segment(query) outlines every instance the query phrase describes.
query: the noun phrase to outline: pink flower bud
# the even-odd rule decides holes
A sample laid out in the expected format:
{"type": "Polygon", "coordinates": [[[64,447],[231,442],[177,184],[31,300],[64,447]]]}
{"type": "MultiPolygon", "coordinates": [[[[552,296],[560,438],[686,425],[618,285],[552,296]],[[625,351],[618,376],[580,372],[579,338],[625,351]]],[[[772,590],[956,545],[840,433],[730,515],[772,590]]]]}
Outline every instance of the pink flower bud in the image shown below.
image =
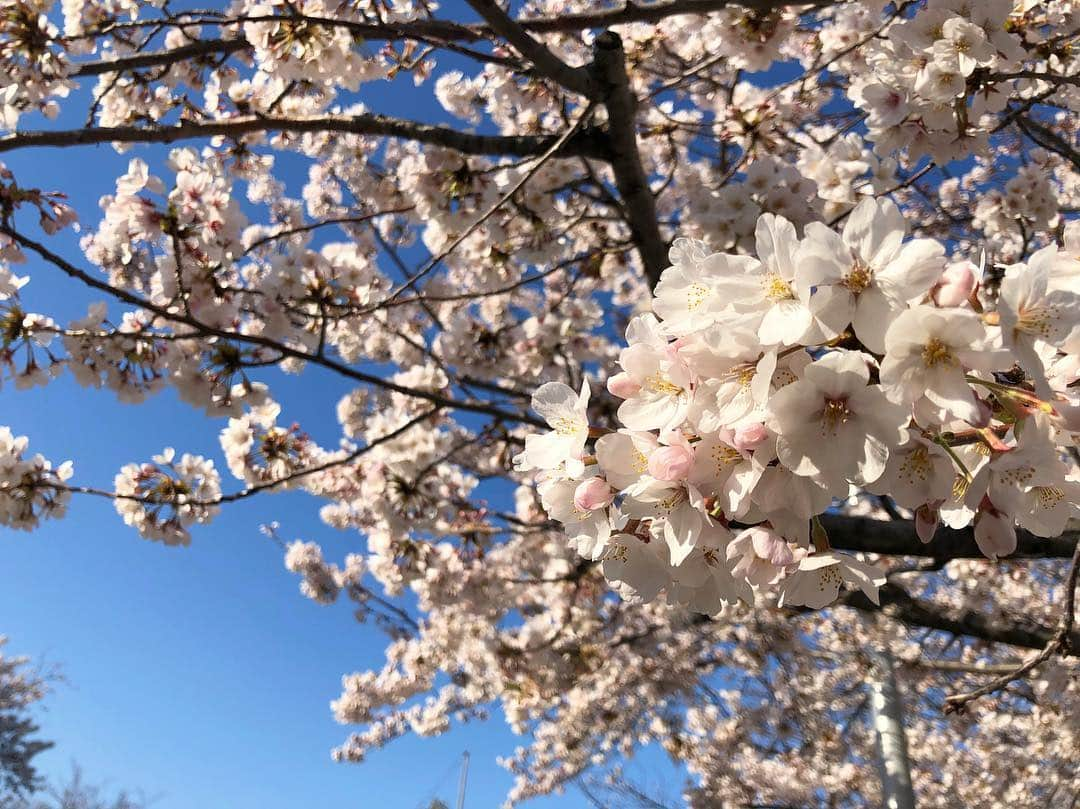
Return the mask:
{"type": "Polygon", "coordinates": [[[736,428],[732,440],[734,447],[743,452],[747,452],[755,450],[765,441],[768,436],[767,430],[763,424],[759,423],[754,423],[736,428]]]}
{"type": "Polygon", "coordinates": [[[640,385],[633,380],[627,372],[621,372],[607,379],[607,389],[613,395],[619,398],[626,399],[631,397],[637,393],[640,389],[640,385]]]}
{"type": "Polygon", "coordinates": [[[651,476],[661,481],[677,481],[687,477],[694,463],[694,453],[688,446],[674,445],[676,446],[662,446],[652,453],[648,462],[648,471],[651,476]]]}
{"type": "Polygon", "coordinates": [[[968,300],[976,285],[976,281],[970,262],[959,262],[947,267],[932,294],[933,299],[939,307],[949,307],[960,306],[968,300]]]}
{"type": "Polygon", "coordinates": [[[581,511],[591,511],[605,507],[613,501],[614,491],[604,479],[599,477],[591,477],[581,482],[574,491],[574,507],[581,511]]]}

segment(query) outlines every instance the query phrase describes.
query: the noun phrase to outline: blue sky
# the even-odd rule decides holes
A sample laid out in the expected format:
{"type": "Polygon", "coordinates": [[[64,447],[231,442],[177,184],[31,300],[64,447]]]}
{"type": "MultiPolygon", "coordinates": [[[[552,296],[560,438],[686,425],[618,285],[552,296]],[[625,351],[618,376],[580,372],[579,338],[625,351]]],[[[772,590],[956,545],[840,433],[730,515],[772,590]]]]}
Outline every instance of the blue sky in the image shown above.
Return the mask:
{"type": "MultiPolygon", "coordinates": [[[[327,805],[413,809],[437,795],[452,802],[461,752],[472,752],[467,807],[498,806],[512,781],[494,760],[524,741],[511,735],[500,718],[434,739],[402,738],[361,765],[334,764],[328,754],[350,731],[333,721],[328,702],[339,694],[341,674],[382,665],[385,638],[375,627],[356,624],[346,603],[322,608],[298,594],[298,579],[283,568],[281,551],[258,531],[259,524],[278,519],[283,537],[316,539],[334,560],[363,543],[359,535],[337,533],[317,521],[318,502],[300,493],[255,498],[231,505],[211,526],[195,530],[191,547],[179,550],[148,542],[123,525],[109,501],[77,496],[67,517],[28,535],[0,528],[0,631],[11,638],[9,649],[58,666],[64,676],[39,716],[43,735],[58,745],[37,760],[46,777],[62,778],[76,761],[91,781],[144,790],[157,809],[276,807],[327,805]]],[[[140,406],[121,405],[107,392],[81,389],[66,375],[43,390],[17,391],[9,384],[0,389],[0,419],[53,461],[75,460],[76,482],[108,487],[120,465],[148,458],[166,445],[211,456],[224,468],[216,438],[224,422],[207,419],[167,392],[140,406]]],[[[132,155],[159,164],[166,152],[161,147],[138,148],[124,155],[101,146],[17,152],[3,156],[22,186],[68,191],[86,229],[99,221],[98,197],[110,191],[132,155]]],[[[297,420],[317,439],[333,446],[339,435],[332,408],[349,386],[317,369],[297,378],[274,373],[270,379],[287,420],[297,420]]],[[[23,304],[63,322],[82,315],[93,297],[54,268],[32,261],[23,304]]],[[[379,112],[450,122],[432,102],[427,88],[414,92],[409,79],[365,86],[361,97],[379,112]]],[[[85,268],[75,234],[59,236],[50,245],[85,268]]],[[[573,792],[564,797],[537,800],[529,806],[585,807],[585,797],[573,792]]],[[[290,160],[283,175],[295,192],[307,169],[300,160],[290,160]]],[[[78,126],[87,108],[78,98],[56,126],[78,126]]],[[[660,762],[657,757],[638,774],[650,780],[660,762]]],[[[24,129],[44,123],[27,119],[24,129]]]]}

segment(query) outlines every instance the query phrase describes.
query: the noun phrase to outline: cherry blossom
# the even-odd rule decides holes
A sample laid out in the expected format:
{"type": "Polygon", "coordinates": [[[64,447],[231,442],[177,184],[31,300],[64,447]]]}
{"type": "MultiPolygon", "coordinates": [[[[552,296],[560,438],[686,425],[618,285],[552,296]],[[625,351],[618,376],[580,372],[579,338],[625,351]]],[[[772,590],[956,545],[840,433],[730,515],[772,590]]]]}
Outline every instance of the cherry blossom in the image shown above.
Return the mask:
{"type": "Polygon", "coordinates": [[[863,357],[855,353],[833,352],[807,366],[803,378],[778,391],[769,402],[769,426],[778,434],[777,453],[782,463],[798,475],[815,477],[838,494],[845,488],[845,481],[868,483],[877,479],[883,472],[891,450],[901,443],[905,416],[901,409],[887,400],[880,386],[869,384],[869,369],[863,357]]]}
{"type": "Polygon", "coordinates": [[[578,394],[562,383],[549,383],[539,388],[533,396],[532,403],[533,409],[547,421],[553,431],[540,436],[529,436],[526,440],[524,452],[514,458],[515,466],[520,472],[535,469],[551,470],[564,467],[570,476],[579,475],[583,467],[580,457],[588,436],[587,410],[589,398],[589,387],[586,381],[578,394]]]}
{"type": "Polygon", "coordinates": [[[851,585],[859,589],[874,603],[878,603],[878,590],[885,582],[885,578],[879,570],[846,554],[828,553],[816,553],[804,557],[798,562],[797,569],[785,578],[780,590],[779,604],[800,605],[816,609],[833,603],[842,585],[851,585]]]}
{"type": "Polygon", "coordinates": [[[66,378],[101,400],[140,405],[159,395],[208,419],[211,450],[185,451],[165,422],[154,439],[177,447],[150,459],[110,435],[100,449],[120,471],[109,485],[29,451],[65,441],[64,429],[26,438],[15,402],[0,427],[0,525],[29,530],[102,497],[138,535],[173,546],[213,539],[218,510],[254,500],[303,596],[386,631],[385,662],[346,673],[331,715],[351,729],[333,757],[359,763],[406,734],[433,735],[500,715],[521,740],[501,761],[514,777],[508,803],[584,786],[614,807],[640,800],[622,765],[642,746],[665,752],[682,774],[685,805],[877,806],[887,802],[875,770],[880,754],[865,695],[880,652],[894,661],[918,806],[1062,806],[1078,792],[1074,620],[1066,615],[1080,497],[1080,156],[1075,149],[1080,67],[1075,2],[626,3],[469,1],[469,11],[430,3],[243,0],[200,9],[130,0],[19,0],[0,14],[0,149],[18,157],[0,170],[0,388],[6,398],[44,387],[50,407],[66,378]],[[272,511],[279,491],[309,502],[336,539],[280,540],[272,511]],[[41,188],[45,148],[117,168],[100,188],[90,174],[41,188]]]}
{"type": "Polygon", "coordinates": [[[942,421],[954,418],[974,424],[979,422],[981,414],[974,394],[965,377],[967,371],[991,372],[1005,360],[1001,352],[993,349],[989,332],[976,315],[968,311],[918,306],[905,311],[894,320],[885,337],[885,356],[881,364],[880,375],[883,390],[894,401],[907,406],[916,406],[923,397],[942,413],[942,421]]]}
{"type": "Polygon", "coordinates": [[[207,524],[218,512],[217,500],[220,496],[220,478],[211,460],[186,453],[177,459],[173,448],[167,448],[160,454],[154,456],[151,463],[125,465],[118,473],[114,484],[117,496],[115,502],[117,511],[127,524],[133,527],[145,538],[162,542],[168,545],[186,545],[190,543],[189,527],[195,523],[207,524]]]}
{"type": "Polygon", "coordinates": [[[944,269],[942,246],[930,240],[917,239],[902,243],[906,228],[902,214],[892,202],[867,199],[858,204],[847,219],[840,235],[816,222],[807,227],[807,237],[800,247],[798,259],[798,279],[801,285],[817,289],[811,301],[815,315],[832,335],[851,324],[857,337],[873,352],[883,354],[885,333],[893,321],[905,308],[906,303],[928,291],[944,269]]]}

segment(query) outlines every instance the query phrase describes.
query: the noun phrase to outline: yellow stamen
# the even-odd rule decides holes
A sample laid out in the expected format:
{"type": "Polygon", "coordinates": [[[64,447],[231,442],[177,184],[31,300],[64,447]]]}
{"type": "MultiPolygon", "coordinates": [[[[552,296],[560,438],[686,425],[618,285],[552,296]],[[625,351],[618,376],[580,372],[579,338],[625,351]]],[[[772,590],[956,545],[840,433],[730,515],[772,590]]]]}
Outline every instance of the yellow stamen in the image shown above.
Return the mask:
{"type": "Polygon", "coordinates": [[[835,435],[839,427],[843,424],[847,423],[853,414],[847,404],[846,399],[827,399],[821,417],[823,428],[823,432],[830,432],[835,435]]]}
{"type": "Polygon", "coordinates": [[[956,363],[956,358],[952,353],[949,346],[939,339],[935,337],[930,340],[923,348],[922,357],[923,363],[927,368],[931,368],[944,364],[952,365],[956,363]]]}
{"type": "Polygon", "coordinates": [[[862,292],[870,286],[873,280],[871,270],[856,259],[849,273],[843,277],[841,282],[843,286],[856,295],[862,292]]]}
{"type": "Polygon", "coordinates": [[[668,380],[659,371],[646,379],[646,386],[653,392],[665,394],[671,396],[677,396],[684,393],[684,389],[668,380]]]}
{"type": "Polygon", "coordinates": [[[765,295],[768,300],[775,302],[794,299],[795,295],[790,285],[779,275],[775,273],[767,273],[762,282],[765,291],[765,295]]]}
{"type": "Polygon", "coordinates": [[[702,306],[709,296],[710,289],[702,283],[692,283],[687,290],[687,307],[689,311],[694,311],[702,306]]]}

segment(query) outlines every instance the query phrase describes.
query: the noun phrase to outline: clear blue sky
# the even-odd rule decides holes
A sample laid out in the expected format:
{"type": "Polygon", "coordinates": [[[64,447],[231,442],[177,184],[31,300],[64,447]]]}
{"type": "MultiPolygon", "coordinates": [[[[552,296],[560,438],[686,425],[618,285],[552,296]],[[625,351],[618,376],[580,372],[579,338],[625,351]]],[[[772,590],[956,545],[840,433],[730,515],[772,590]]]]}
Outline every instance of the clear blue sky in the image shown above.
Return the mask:
{"type": "MultiPolygon", "coordinates": [[[[82,497],[73,500],[68,518],[29,534],[0,529],[0,633],[10,635],[9,650],[59,665],[68,682],[58,684],[40,717],[44,735],[58,746],[37,759],[47,777],[62,778],[77,761],[91,781],[145,790],[157,809],[215,807],[271,809],[326,805],[412,809],[438,795],[452,802],[462,750],[472,751],[468,807],[497,807],[512,781],[494,760],[524,741],[511,735],[500,718],[435,739],[402,738],[361,765],[334,764],[328,754],[350,731],[334,722],[328,703],[339,694],[341,674],[382,665],[385,639],[375,628],[356,624],[346,603],[322,608],[298,594],[298,578],[284,570],[281,551],[257,531],[260,523],[279,519],[284,538],[316,539],[334,560],[363,543],[360,535],[334,532],[317,521],[318,502],[300,493],[256,498],[229,506],[210,527],[195,530],[191,548],[175,549],[144,541],[123,524],[108,501],[82,497]]],[[[109,392],[82,390],[66,376],[45,388],[22,393],[5,384],[0,392],[0,422],[31,438],[31,448],[56,461],[76,460],[76,482],[108,487],[121,464],[148,458],[166,445],[211,456],[225,470],[216,436],[224,422],[208,420],[167,392],[138,407],[120,405],[109,392]]],[[[122,156],[103,146],[4,155],[22,186],[69,192],[86,229],[97,226],[99,196],[110,192],[131,155],[159,164],[166,150],[144,147],[122,156]]],[[[333,407],[348,386],[316,369],[299,379],[277,375],[271,380],[287,420],[298,420],[313,437],[332,446],[339,436],[333,407]]],[[[61,322],[83,315],[92,296],[51,267],[30,263],[32,281],[23,293],[27,309],[46,312],[61,322]]],[[[379,111],[448,122],[446,115],[406,80],[365,86],[361,97],[379,111]]],[[[585,807],[585,799],[574,791],[564,797],[538,800],[529,806],[585,807]]],[[[56,238],[51,245],[84,267],[74,234],[56,238]]],[[[307,167],[294,159],[284,174],[295,193],[307,167]]],[[[87,107],[77,101],[58,125],[79,126],[87,107]]],[[[650,755],[639,775],[656,775],[661,759],[650,755]]],[[[40,120],[25,120],[22,127],[41,126],[40,120]]]]}

